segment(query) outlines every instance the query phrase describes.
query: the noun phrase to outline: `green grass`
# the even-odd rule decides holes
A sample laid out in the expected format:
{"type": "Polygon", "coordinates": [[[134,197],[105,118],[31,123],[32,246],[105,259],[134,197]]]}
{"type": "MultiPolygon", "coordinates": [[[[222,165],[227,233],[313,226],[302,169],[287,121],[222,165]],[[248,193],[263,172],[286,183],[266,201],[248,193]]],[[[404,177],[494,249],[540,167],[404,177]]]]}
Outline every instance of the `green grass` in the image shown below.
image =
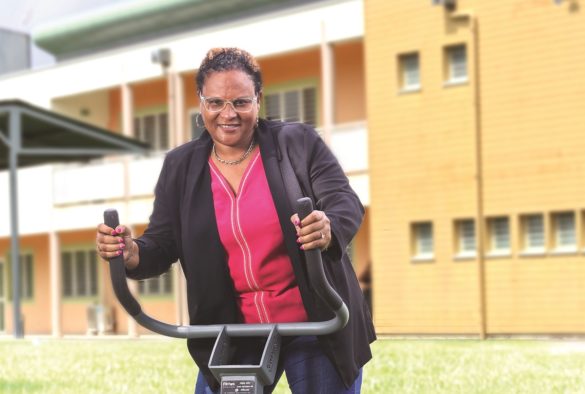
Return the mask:
{"type": "MultiPolygon", "coordinates": [[[[531,393],[585,393],[585,342],[483,340],[379,340],[373,345],[374,358],[364,369],[363,393],[444,393],[448,394],[463,393],[531,393]]],[[[164,339],[143,339],[139,340],[117,339],[77,340],[27,339],[23,340],[3,339],[0,343],[0,393],[41,393],[45,394],[94,393],[192,393],[197,370],[189,357],[184,341],[164,339]]],[[[288,393],[284,379],[279,383],[276,393],[288,393]]]]}

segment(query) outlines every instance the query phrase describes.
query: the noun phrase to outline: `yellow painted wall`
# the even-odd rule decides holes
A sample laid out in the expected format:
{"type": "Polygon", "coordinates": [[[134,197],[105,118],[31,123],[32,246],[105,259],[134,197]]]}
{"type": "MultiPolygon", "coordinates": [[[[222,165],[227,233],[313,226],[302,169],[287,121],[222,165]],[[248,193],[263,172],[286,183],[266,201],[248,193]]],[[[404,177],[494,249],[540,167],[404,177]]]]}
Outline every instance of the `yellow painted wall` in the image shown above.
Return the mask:
{"type": "Polygon", "coordinates": [[[585,256],[580,252],[570,256],[547,255],[530,258],[520,256],[518,214],[574,210],[582,220],[585,167],[583,129],[584,124],[585,80],[584,53],[581,48],[585,38],[585,15],[581,12],[571,12],[567,4],[559,7],[550,1],[459,1],[459,11],[473,11],[479,26],[479,75],[474,72],[473,61],[474,41],[469,20],[452,18],[439,6],[433,6],[428,2],[391,2],[371,0],[364,2],[366,30],[365,49],[368,125],[370,136],[371,216],[371,244],[374,267],[374,314],[378,331],[384,333],[478,333],[480,320],[477,260],[454,260],[454,220],[476,217],[477,205],[475,118],[481,116],[485,215],[509,216],[511,225],[512,253],[507,258],[486,258],[486,322],[488,334],[523,333],[585,333],[585,320],[579,312],[585,304],[585,256]],[[443,47],[455,44],[467,45],[469,83],[453,86],[444,86],[443,47]],[[430,262],[412,262],[410,226],[416,221],[431,221],[433,225],[435,259],[430,262]],[[398,55],[415,51],[420,55],[421,91],[400,93],[398,55]],[[480,109],[476,110],[473,89],[479,76],[480,109]]]}

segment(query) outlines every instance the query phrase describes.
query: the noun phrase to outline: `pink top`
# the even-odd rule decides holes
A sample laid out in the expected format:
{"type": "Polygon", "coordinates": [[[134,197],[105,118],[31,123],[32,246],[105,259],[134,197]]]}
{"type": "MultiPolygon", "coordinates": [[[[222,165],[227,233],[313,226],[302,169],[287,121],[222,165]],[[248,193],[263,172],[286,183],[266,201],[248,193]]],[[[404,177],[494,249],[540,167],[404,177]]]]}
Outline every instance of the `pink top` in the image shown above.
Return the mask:
{"type": "Polygon", "coordinates": [[[266,177],[261,156],[258,150],[250,161],[241,179],[238,192],[235,196],[227,181],[210,158],[211,183],[215,212],[220,238],[227,255],[229,270],[237,294],[239,307],[245,323],[271,323],[308,321],[293,271],[291,261],[287,254],[280,224],[266,177]]]}

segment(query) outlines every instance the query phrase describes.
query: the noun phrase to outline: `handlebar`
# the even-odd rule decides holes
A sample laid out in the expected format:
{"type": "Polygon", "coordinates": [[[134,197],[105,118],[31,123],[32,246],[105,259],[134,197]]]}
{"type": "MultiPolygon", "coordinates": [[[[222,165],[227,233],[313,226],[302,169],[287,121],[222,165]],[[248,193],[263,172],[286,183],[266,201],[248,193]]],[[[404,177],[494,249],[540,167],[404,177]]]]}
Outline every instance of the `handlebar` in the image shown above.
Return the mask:
{"type": "MultiPolygon", "coordinates": [[[[141,306],[129,290],[126,278],[126,273],[123,255],[109,259],[111,279],[114,291],[120,303],[124,308],[139,324],[152,331],[166,336],[178,338],[207,338],[216,337],[223,331],[232,336],[258,336],[267,335],[276,328],[277,332],[283,336],[310,335],[326,335],[342,329],[347,323],[349,319],[349,310],[341,298],[330,285],[325,276],[320,250],[314,249],[305,251],[306,267],[311,286],[335,316],[330,320],[319,322],[283,323],[261,324],[224,324],[192,326],[188,325],[171,325],[152,318],[142,311],[141,306]]],[[[297,200],[297,212],[301,220],[314,210],[311,199],[306,197],[297,200]]],[[[104,212],[104,223],[111,228],[115,228],[120,225],[117,210],[109,209],[104,212]]]]}

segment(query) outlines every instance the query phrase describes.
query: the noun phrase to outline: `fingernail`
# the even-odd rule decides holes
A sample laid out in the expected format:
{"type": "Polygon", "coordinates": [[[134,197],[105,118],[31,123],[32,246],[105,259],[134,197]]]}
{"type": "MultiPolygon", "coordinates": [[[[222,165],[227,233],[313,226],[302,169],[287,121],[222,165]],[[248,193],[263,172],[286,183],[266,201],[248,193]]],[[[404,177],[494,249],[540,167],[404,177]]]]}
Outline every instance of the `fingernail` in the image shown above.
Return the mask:
{"type": "Polygon", "coordinates": [[[119,249],[124,249],[125,247],[125,245],[121,243],[119,245],[119,249]]]}
{"type": "Polygon", "coordinates": [[[296,219],[294,223],[296,226],[300,226],[300,222],[297,218],[297,221],[296,219]]]}
{"type": "Polygon", "coordinates": [[[300,248],[302,250],[304,250],[304,245],[301,245],[300,248]]]}
{"type": "Polygon", "coordinates": [[[301,243],[301,239],[299,236],[296,241],[297,243],[301,243]]]}
{"type": "Polygon", "coordinates": [[[122,250],[118,250],[116,253],[117,255],[121,255],[122,254],[122,250]]]}
{"type": "Polygon", "coordinates": [[[113,236],[117,235],[116,229],[115,231],[114,229],[111,233],[111,235],[115,235],[113,236]]]}
{"type": "Polygon", "coordinates": [[[119,236],[118,241],[119,243],[123,244],[125,243],[124,238],[120,237],[119,236]]]}

